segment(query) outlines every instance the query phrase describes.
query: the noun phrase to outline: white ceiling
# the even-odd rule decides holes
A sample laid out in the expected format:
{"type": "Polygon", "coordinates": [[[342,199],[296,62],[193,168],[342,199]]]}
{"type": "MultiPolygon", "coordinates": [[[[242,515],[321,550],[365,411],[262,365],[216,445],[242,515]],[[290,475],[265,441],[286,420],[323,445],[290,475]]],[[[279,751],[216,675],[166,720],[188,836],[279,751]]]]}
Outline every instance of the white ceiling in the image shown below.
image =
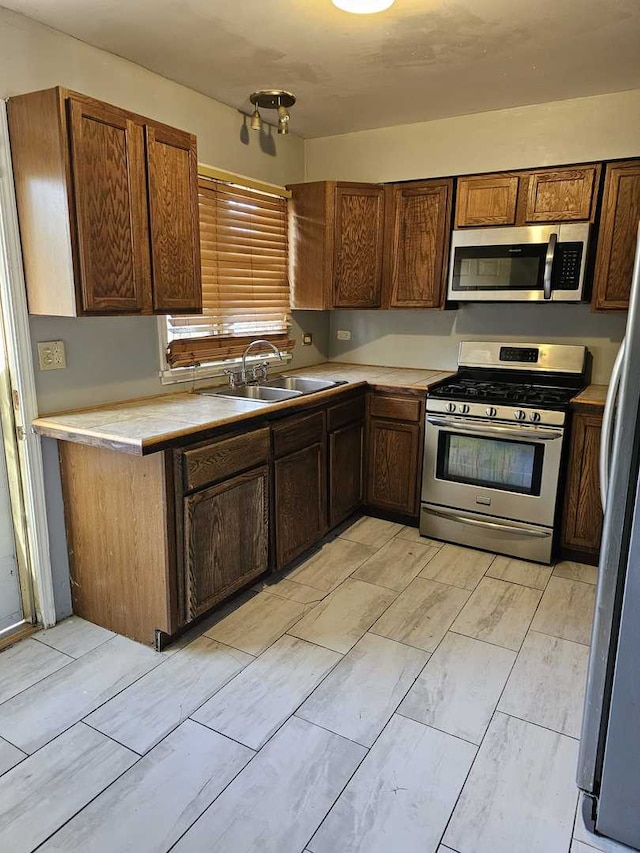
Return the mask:
{"type": "Polygon", "coordinates": [[[350,15],[335,8],[329,0],[0,0],[5,6],[128,59],[230,105],[249,110],[248,94],[258,88],[282,87],[294,91],[299,102],[292,111],[291,131],[312,137],[635,88],[640,88],[640,0],[398,0],[389,11],[371,16],[350,15]]]}

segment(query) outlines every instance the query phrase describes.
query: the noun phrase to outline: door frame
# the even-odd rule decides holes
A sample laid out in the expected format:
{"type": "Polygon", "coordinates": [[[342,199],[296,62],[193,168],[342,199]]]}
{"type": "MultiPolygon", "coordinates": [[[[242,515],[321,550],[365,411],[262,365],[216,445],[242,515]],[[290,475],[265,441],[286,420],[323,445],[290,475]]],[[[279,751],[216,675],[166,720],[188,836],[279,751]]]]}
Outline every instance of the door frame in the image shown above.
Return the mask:
{"type": "Polygon", "coordinates": [[[56,619],[49,538],[46,509],[44,475],[41,441],[32,424],[38,413],[38,409],[26,294],[7,121],[6,102],[0,99],[0,343],[6,356],[6,368],[0,387],[0,398],[5,402],[2,422],[12,503],[17,553],[25,621],[41,623],[45,627],[54,626],[56,619]]]}

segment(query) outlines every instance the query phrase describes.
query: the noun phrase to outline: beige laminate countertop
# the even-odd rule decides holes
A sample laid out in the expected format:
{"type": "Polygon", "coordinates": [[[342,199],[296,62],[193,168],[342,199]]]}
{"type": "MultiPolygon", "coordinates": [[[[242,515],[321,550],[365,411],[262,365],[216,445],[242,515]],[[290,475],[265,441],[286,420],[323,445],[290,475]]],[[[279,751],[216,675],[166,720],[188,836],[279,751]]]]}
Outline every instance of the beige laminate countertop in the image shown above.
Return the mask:
{"type": "Polygon", "coordinates": [[[601,385],[591,384],[585,388],[582,392],[572,399],[571,404],[574,407],[599,409],[604,408],[608,387],[607,385],[601,385]]]}
{"type": "Polygon", "coordinates": [[[90,409],[42,416],[32,422],[41,435],[60,440],[93,445],[138,455],[145,455],[165,448],[184,439],[197,438],[198,434],[296,407],[311,401],[322,402],[346,390],[367,384],[375,390],[410,392],[424,397],[428,388],[450,375],[448,371],[371,366],[326,362],[312,367],[284,372],[309,377],[328,378],[347,383],[326,391],[277,403],[237,400],[186,392],[182,392],[111,404],[90,409]]]}

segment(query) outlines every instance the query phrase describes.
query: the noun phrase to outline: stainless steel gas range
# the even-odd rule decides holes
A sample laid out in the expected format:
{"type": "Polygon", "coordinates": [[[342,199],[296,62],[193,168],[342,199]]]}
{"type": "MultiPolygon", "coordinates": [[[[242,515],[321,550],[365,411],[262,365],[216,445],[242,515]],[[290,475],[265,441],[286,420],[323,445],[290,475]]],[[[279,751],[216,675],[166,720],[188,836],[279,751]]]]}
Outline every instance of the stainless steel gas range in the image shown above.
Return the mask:
{"type": "Polygon", "coordinates": [[[586,347],[528,343],[465,342],[460,345],[457,373],[430,391],[427,399],[420,531],[423,535],[540,562],[551,563],[567,415],[570,401],[586,383],[587,353],[586,347]]]}

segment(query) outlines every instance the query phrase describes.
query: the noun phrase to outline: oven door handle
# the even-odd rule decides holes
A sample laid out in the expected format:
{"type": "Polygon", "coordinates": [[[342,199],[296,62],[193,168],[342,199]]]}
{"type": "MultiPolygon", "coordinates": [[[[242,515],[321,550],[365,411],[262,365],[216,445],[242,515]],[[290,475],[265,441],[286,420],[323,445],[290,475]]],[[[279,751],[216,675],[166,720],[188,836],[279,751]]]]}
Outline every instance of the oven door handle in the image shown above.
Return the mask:
{"type": "Polygon", "coordinates": [[[427,416],[426,422],[435,426],[451,428],[459,432],[474,435],[481,434],[487,436],[487,434],[495,433],[520,439],[529,438],[542,441],[548,441],[560,439],[563,433],[561,429],[557,431],[540,429],[532,429],[504,427],[499,425],[476,426],[465,423],[461,424],[455,421],[427,416]]]}
{"type": "Polygon", "coordinates": [[[558,236],[555,232],[550,234],[545,259],[544,276],[543,280],[544,300],[552,300],[552,272],[558,238],[558,236]]]}
{"type": "Polygon", "coordinates": [[[428,512],[433,515],[472,526],[513,533],[534,538],[547,538],[552,535],[551,531],[546,531],[530,529],[502,523],[485,521],[460,514],[441,510],[436,510],[429,506],[428,512]]]}

